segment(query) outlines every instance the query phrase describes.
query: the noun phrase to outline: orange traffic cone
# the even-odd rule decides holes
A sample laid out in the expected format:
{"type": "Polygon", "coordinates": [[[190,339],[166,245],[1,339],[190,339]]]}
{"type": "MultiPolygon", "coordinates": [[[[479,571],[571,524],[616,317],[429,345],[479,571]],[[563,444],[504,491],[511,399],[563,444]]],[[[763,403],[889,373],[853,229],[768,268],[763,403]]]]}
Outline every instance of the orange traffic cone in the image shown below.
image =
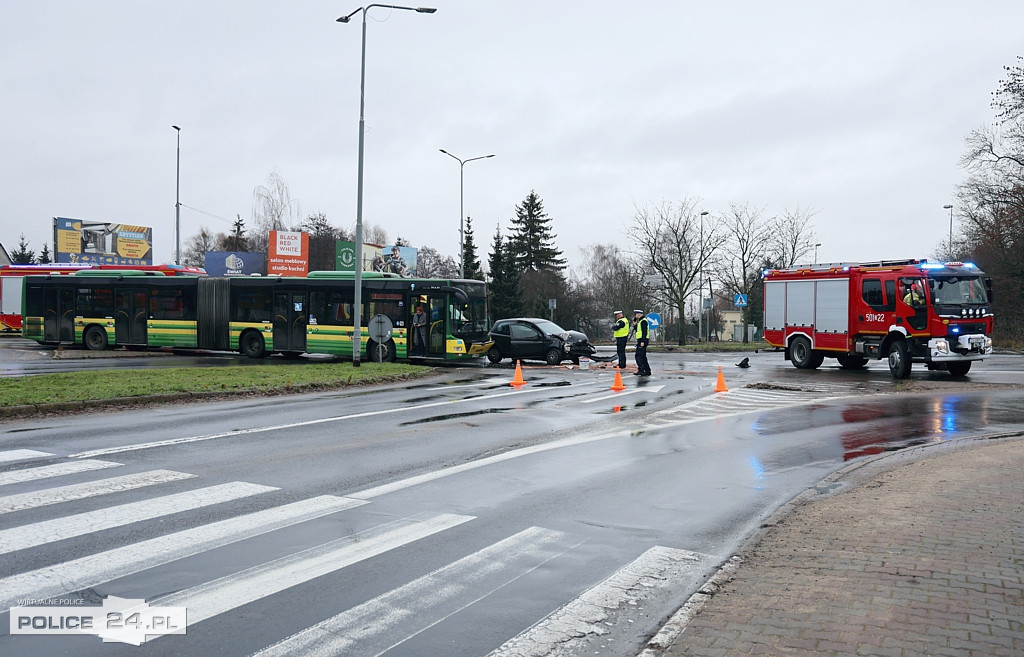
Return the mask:
{"type": "Polygon", "coordinates": [[[714,392],[728,392],[728,388],[726,386],[721,366],[719,366],[718,371],[716,387],[715,386],[714,392]]]}
{"type": "Polygon", "coordinates": [[[615,376],[613,384],[610,389],[614,391],[620,391],[625,389],[621,376],[620,369],[616,366],[615,371],[615,376]]]}
{"type": "Polygon", "coordinates": [[[511,386],[515,387],[523,385],[526,383],[523,377],[520,362],[518,359],[516,363],[515,371],[513,380],[510,383],[511,386]]]}

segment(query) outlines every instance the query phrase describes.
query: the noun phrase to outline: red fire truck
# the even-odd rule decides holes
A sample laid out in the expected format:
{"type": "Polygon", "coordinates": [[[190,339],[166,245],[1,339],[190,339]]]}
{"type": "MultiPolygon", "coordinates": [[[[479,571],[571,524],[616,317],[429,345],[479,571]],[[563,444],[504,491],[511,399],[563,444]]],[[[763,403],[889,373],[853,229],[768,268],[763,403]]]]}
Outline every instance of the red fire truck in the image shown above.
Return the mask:
{"type": "Polygon", "coordinates": [[[826,357],[834,357],[844,369],[862,369],[870,359],[887,358],[890,371],[896,379],[908,378],[913,362],[924,363],[932,370],[944,369],[956,377],[967,374],[973,362],[993,353],[991,335],[993,324],[991,280],[972,263],[904,260],[875,262],[813,265],[764,271],[764,340],[772,346],[785,349],[785,358],[801,369],[816,369],[826,357]]]}

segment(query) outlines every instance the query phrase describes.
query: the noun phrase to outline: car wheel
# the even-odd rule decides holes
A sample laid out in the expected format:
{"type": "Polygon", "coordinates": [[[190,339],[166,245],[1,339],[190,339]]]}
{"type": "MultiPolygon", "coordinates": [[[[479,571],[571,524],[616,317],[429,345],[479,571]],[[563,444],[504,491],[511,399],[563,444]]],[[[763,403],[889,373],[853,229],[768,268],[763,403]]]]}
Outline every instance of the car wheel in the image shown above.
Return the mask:
{"type": "Polygon", "coordinates": [[[108,344],[106,332],[100,327],[95,325],[87,328],[83,336],[83,342],[87,349],[92,350],[105,350],[108,344]]]}
{"type": "Polygon", "coordinates": [[[488,359],[492,364],[496,364],[500,363],[503,358],[500,350],[497,346],[493,346],[487,351],[486,355],[488,359]]]}
{"type": "Polygon", "coordinates": [[[906,342],[901,339],[897,339],[890,345],[888,353],[888,363],[890,371],[893,377],[897,379],[907,379],[910,375],[912,363],[908,353],[906,342]]]}
{"type": "Polygon", "coordinates": [[[249,358],[263,358],[266,354],[264,338],[260,333],[254,330],[249,330],[240,337],[239,352],[249,358]]]}
{"type": "Polygon", "coordinates": [[[953,362],[947,363],[947,368],[950,374],[957,377],[965,376],[971,368],[972,363],[970,360],[965,362],[953,362]]]}
{"type": "Polygon", "coordinates": [[[548,365],[559,365],[562,359],[562,355],[561,351],[555,348],[551,348],[546,352],[545,356],[545,360],[548,365]]]}

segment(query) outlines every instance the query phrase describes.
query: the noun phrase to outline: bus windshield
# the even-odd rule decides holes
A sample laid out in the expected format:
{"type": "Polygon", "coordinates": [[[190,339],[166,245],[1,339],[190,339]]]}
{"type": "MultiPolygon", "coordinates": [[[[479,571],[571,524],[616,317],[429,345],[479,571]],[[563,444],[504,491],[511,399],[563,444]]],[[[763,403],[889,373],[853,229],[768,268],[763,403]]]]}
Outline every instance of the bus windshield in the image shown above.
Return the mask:
{"type": "Polygon", "coordinates": [[[936,276],[932,282],[933,303],[947,305],[983,304],[988,302],[984,284],[981,277],[946,277],[936,276]]]}

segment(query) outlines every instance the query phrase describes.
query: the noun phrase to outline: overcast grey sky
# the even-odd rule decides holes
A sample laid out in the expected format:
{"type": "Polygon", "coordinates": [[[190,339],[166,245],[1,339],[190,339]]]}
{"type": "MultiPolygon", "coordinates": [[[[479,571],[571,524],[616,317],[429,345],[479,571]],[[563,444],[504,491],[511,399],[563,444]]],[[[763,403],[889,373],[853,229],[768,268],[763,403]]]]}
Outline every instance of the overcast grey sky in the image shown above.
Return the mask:
{"type": "MultiPolygon", "coordinates": [[[[366,119],[364,221],[382,226],[390,235],[458,257],[459,164],[438,149],[466,158],[495,153],[496,157],[465,166],[465,210],[473,219],[478,248],[486,255],[498,223],[505,232],[516,205],[535,189],[552,219],[559,246],[574,265],[588,243],[627,243],[625,232],[638,206],[697,196],[714,216],[736,203],[765,208],[766,215],[811,208],[822,262],[930,256],[946,238],[955,187],[965,174],[958,164],[968,132],[991,121],[990,94],[1024,48],[1024,4],[1018,0],[965,2],[690,1],[435,0],[435,15],[373,8],[367,24],[366,119]]],[[[0,2],[0,120],[5,148],[1,162],[0,240],[12,251],[23,232],[37,253],[52,237],[52,216],[153,226],[156,262],[173,261],[176,125],[181,126],[182,243],[202,226],[226,233],[237,213],[251,225],[253,190],[276,170],[301,206],[302,216],[321,211],[335,226],[352,227],[355,221],[361,24],[334,22],[360,5],[315,0],[186,0],[170,3],[124,0],[0,2]]]]}

